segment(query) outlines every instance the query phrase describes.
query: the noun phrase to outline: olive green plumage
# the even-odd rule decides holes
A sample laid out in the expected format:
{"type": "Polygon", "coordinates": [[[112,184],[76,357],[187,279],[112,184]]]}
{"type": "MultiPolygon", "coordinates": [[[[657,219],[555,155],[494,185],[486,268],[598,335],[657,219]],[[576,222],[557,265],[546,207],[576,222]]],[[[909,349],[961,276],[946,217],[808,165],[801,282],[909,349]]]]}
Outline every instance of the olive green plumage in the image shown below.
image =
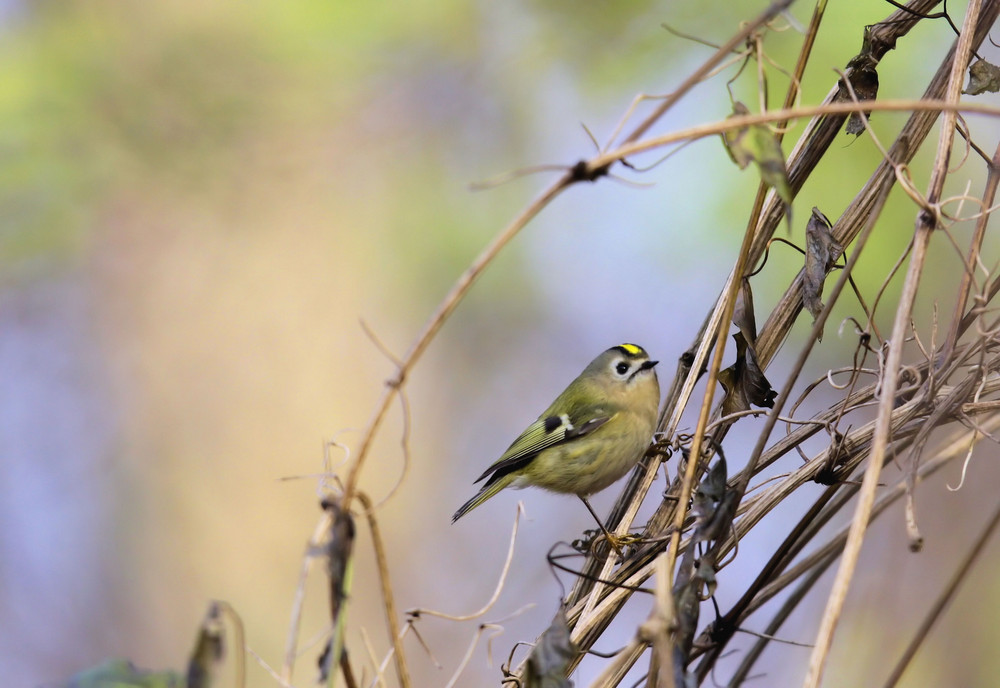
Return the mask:
{"type": "Polygon", "coordinates": [[[574,494],[584,498],[607,487],[622,477],[635,465],[650,442],[654,431],[659,401],[659,386],[654,368],[656,364],[640,346],[623,344],[606,350],[596,358],[475,482],[487,479],[480,492],[458,509],[452,518],[453,522],[505,488],[535,486],[556,492],[574,494]]]}

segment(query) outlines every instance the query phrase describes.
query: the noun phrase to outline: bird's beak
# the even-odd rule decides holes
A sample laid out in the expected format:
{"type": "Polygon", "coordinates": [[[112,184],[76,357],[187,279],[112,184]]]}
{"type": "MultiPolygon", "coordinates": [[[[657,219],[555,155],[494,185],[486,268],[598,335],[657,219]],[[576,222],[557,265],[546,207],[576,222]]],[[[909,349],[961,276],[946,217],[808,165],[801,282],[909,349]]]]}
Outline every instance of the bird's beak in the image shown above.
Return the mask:
{"type": "Polygon", "coordinates": [[[647,360],[641,364],[640,369],[645,370],[650,369],[656,366],[659,361],[647,360]]]}

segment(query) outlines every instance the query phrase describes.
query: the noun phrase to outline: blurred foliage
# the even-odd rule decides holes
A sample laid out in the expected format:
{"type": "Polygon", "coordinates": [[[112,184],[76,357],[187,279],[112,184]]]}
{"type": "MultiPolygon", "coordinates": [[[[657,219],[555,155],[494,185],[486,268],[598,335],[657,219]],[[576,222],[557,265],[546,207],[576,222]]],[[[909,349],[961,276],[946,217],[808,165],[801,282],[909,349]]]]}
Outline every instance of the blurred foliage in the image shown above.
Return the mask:
{"type": "Polygon", "coordinates": [[[76,674],[67,684],[67,688],[187,688],[187,683],[183,676],[173,671],[155,672],[139,670],[126,660],[110,660],[98,666],[76,674]]]}
{"type": "MultiPolygon", "coordinates": [[[[0,220],[0,259],[11,263],[70,254],[94,231],[107,204],[129,189],[184,197],[185,201],[222,196],[247,164],[262,165],[257,154],[267,155],[302,130],[340,129],[352,117],[362,126],[371,73],[392,63],[394,53],[409,52],[419,42],[439,49],[470,33],[462,24],[469,15],[446,3],[411,3],[389,13],[363,11],[350,3],[317,3],[205,8],[194,2],[155,7],[142,3],[100,3],[96,5],[40,6],[0,46],[6,76],[0,88],[0,201],[7,211],[0,220]]],[[[337,151],[327,151],[333,165],[337,151]]]]}

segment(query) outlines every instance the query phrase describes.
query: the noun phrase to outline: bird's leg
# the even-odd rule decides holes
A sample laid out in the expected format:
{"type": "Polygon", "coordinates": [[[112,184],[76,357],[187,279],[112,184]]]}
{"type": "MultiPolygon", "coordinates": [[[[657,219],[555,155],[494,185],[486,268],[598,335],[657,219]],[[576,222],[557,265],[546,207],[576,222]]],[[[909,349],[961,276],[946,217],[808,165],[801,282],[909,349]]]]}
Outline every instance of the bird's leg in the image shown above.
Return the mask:
{"type": "Polygon", "coordinates": [[[578,495],[593,517],[601,529],[607,541],[617,554],[620,560],[624,560],[624,555],[619,543],[620,538],[614,536],[608,531],[600,518],[584,496],[578,495]]]}

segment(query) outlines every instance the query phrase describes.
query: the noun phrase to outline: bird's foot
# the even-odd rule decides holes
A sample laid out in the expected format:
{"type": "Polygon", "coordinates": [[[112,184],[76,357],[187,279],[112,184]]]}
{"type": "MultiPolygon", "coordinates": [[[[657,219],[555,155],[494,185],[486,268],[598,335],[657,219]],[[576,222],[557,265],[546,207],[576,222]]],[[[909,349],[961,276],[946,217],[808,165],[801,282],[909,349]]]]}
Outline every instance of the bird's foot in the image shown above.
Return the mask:
{"type": "Polygon", "coordinates": [[[620,560],[625,560],[624,552],[633,545],[641,541],[641,536],[637,534],[627,533],[620,535],[615,535],[606,531],[601,534],[603,538],[598,538],[597,543],[604,539],[617,554],[620,560]]]}
{"type": "Polygon", "coordinates": [[[609,553],[608,548],[614,550],[620,560],[624,560],[627,549],[631,546],[641,541],[641,536],[637,534],[627,533],[623,535],[615,535],[603,529],[592,529],[584,532],[584,538],[576,540],[572,543],[573,548],[582,553],[593,553],[604,559],[609,553]]]}

